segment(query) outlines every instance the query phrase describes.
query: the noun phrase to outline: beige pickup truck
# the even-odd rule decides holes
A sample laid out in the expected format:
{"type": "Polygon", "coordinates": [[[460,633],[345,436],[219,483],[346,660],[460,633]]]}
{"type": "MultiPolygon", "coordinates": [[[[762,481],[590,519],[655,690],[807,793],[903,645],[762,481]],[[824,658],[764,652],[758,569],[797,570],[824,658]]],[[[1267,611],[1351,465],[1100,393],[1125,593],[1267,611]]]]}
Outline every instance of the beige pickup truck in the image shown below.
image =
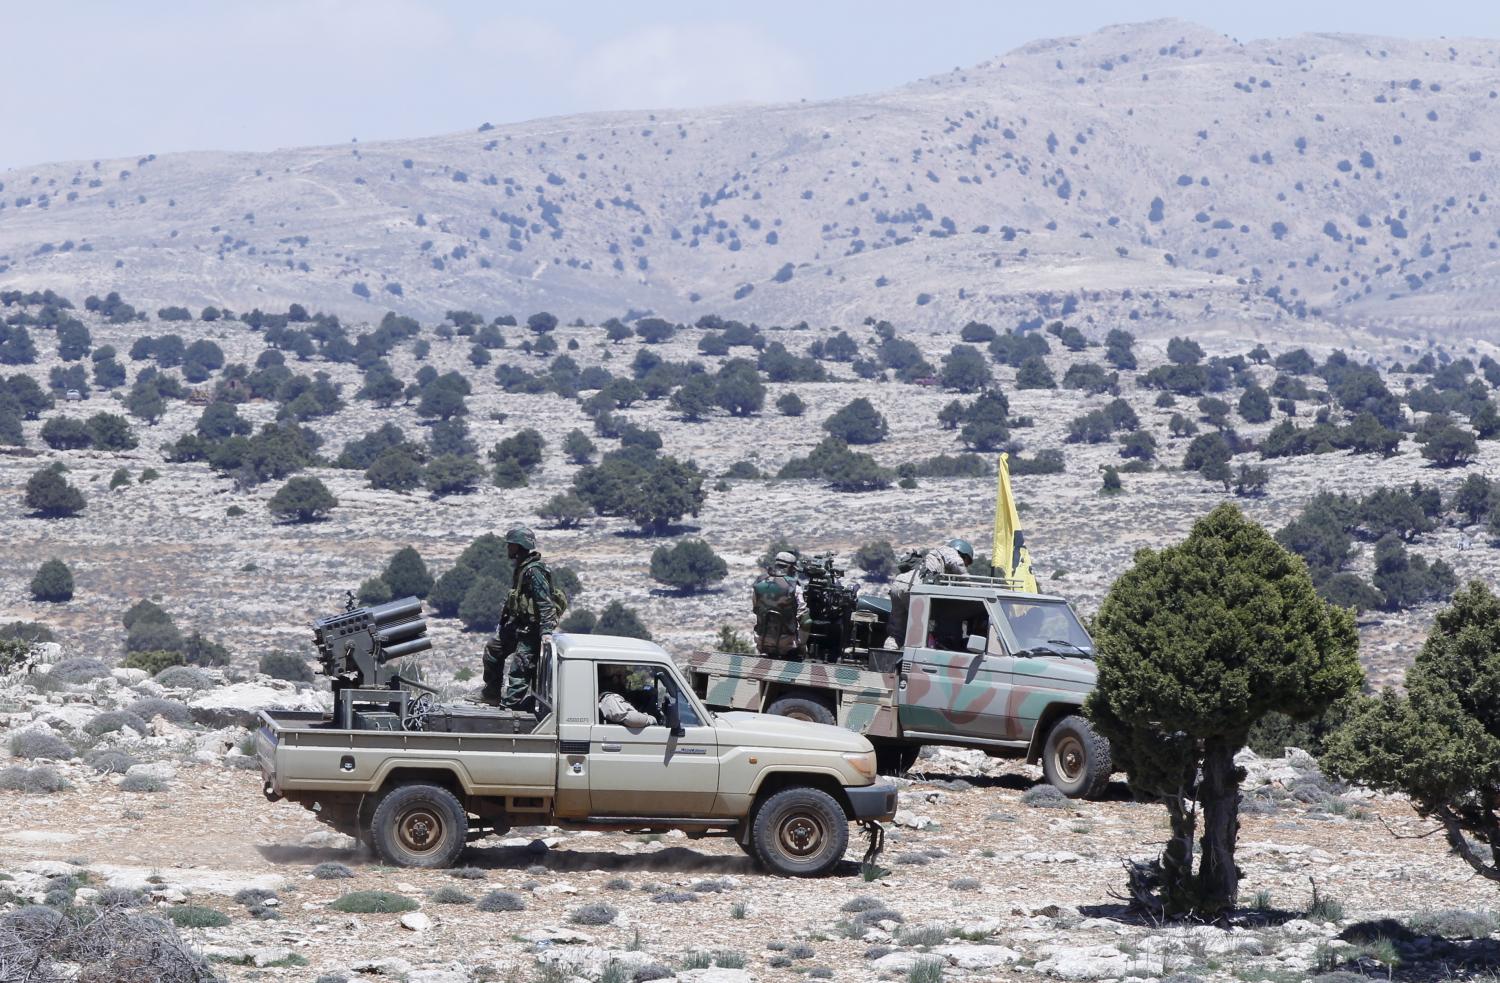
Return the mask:
{"type": "Polygon", "coordinates": [[[468,841],[523,825],[634,832],[686,831],[690,837],[726,834],[766,868],[783,875],[813,876],[827,872],[845,856],[851,822],[859,822],[870,836],[869,860],[880,849],[881,820],[893,817],[898,799],[893,785],[877,781],[874,749],[865,737],[839,727],[746,712],[709,712],[665,651],[651,643],[627,638],[559,633],[542,652],[534,715],[469,705],[441,705],[402,689],[360,691],[363,702],[344,715],[262,710],[256,741],[266,797],[300,803],[334,828],[365,841],[387,861],[398,866],[447,867],[456,862],[468,841]],[[639,727],[606,722],[599,708],[606,682],[637,708],[662,722],[639,727]]]}

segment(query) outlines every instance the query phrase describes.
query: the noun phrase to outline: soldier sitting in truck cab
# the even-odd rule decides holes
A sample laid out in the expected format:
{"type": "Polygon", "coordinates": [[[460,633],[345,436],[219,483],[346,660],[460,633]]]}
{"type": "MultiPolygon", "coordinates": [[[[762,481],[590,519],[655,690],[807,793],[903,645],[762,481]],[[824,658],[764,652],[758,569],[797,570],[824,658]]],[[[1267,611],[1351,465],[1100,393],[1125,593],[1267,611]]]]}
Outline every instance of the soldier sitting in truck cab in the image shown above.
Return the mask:
{"type": "Polygon", "coordinates": [[[604,723],[621,725],[632,729],[657,725],[661,716],[657,691],[650,675],[625,665],[601,665],[599,669],[600,715],[604,723]]]}

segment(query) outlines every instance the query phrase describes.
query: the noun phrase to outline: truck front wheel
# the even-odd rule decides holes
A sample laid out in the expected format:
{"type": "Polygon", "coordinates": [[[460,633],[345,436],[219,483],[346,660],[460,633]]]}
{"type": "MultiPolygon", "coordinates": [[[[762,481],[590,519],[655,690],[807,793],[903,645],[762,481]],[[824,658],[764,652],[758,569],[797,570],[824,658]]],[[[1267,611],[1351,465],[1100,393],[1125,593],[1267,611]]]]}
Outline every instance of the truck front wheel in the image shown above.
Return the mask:
{"type": "Polygon", "coordinates": [[[1070,798],[1096,798],[1103,793],[1113,771],[1108,740],[1096,732],[1084,717],[1071,715],[1060,719],[1047,735],[1042,754],[1042,766],[1046,780],[1070,798]]]}
{"type": "Polygon", "coordinates": [[[838,721],[832,711],[822,703],[809,697],[788,695],[778,698],[767,707],[767,713],[811,722],[835,725],[838,721]]]}
{"type": "Polygon", "coordinates": [[[375,810],[371,823],[370,836],[376,852],[394,866],[425,868],[447,868],[455,863],[465,846],[468,829],[468,819],[465,809],[453,793],[443,787],[426,784],[400,785],[384,796],[375,810]]]}
{"type": "Polygon", "coordinates": [[[828,793],[810,787],[792,787],[775,793],[765,800],[756,813],[753,822],[751,846],[755,857],[774,873],[789,876],[815,876],[830,870],[843,856],[848,846],[848,820],[841,806],[828,793]]]}

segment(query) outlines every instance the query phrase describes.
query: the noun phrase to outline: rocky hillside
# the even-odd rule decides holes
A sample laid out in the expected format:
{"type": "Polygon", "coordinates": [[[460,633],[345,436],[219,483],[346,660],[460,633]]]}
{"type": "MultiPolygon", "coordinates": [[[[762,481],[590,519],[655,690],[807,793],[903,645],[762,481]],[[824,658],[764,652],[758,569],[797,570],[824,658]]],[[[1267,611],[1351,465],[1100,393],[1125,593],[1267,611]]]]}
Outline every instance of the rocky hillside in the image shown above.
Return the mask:
{"type": "Polygon", "coordinates": [[[39,165],[0,173],[0,284],[78,293],[122,289],[139,301],[279,310],[294,301],[366,317],[389,308],[430,317],[458,307],[490,312],[549,309],[570,320],[649,310],[682,321],[706,311],[766,323],[852,326],[868,315],[928,326],[1070,314],[1093,334],[1129,320],[1134,331],[1304,336],[1354,324],[1413,334],[1488,335],[1500,285],[1495,202],[1500,131],[1496,42],[1319,35],[1240,43],[1187,23],[1168,21],[1109,28],[1085,37],[1039,41],[985,63],[881,93],[826,102],[711,110],[598,114],[536,121],[423,139],[247,154],[198,153],[39,165]]]}
{"type": "Polygon", "coordinates": [[[1036,771],[965,751],[931,751],[899,785],[901,809],[888,835],[882,875],[865,883],[852,856],[831,877],[793,882],[764,875],[729,840],[523,828],[472,845],[452,872],[389,868],[296,805],[264,802],[248,747],[247,704],[318,705],[318,695],[277,680],[187,669],[157,679],[53,651],[36,671],[0,680],[0,733],[11,756],[0,760],[0,966],[19,980],[63,980],[27,958],[61,923],[55,910],[104,914],[82,937],[97,944],[113,931],[117,974],[87,978],[200,983],[212,973],[225,980],[603,983],[674,979],[689,983],[1044,980],[1304,981],[1477,979],[1500,963],[1493,887],[1445,852],[1405,804],[1332,784],[1301,751],[1270,760],[1240,755],[1248,773],[1239,842],[1244,908],[1225,925],[1155,925],[1131,915],[1120,901],[1124,860],[1150,854],[1164,834],[1164,809],[1133,801],[1121,785],[1102,802],[1072,802],[1040,782],[1036,771]]]}

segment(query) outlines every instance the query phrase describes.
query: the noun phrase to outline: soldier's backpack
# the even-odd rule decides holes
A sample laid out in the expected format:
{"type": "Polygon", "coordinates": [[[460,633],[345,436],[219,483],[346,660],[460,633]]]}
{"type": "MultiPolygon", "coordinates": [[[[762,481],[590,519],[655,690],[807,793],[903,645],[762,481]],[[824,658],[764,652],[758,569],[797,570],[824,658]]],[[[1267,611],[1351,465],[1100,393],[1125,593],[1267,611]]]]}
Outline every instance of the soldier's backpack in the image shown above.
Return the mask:
{"type": "Polygon", "coordinates": [[[793,655],[799,647],[799,628],[795,585],[789,577],[776,575],[767,575],[755,583],[753,589],[753,609],[756,619],[756,631],[757,649],[761,654],[782,658],[793,655]]]}
{"type": "MultiPolygon", "coordinates": [[[[539,566],[544,574],[554,609],[555,618],[560,623],[569,603],[569,599],[565,591],[555,583],[550,567],[540,560],[532,560],[523,563],[516,571],[514,579],[518,585],[525,570],[532,565],[539,566]]],[[[532,601],[520,592],[518,588],[512,588],[507,598],[505,609],[507,615],[528,614],[535,618],[536,612],[532,610],[532,601]]]]}

